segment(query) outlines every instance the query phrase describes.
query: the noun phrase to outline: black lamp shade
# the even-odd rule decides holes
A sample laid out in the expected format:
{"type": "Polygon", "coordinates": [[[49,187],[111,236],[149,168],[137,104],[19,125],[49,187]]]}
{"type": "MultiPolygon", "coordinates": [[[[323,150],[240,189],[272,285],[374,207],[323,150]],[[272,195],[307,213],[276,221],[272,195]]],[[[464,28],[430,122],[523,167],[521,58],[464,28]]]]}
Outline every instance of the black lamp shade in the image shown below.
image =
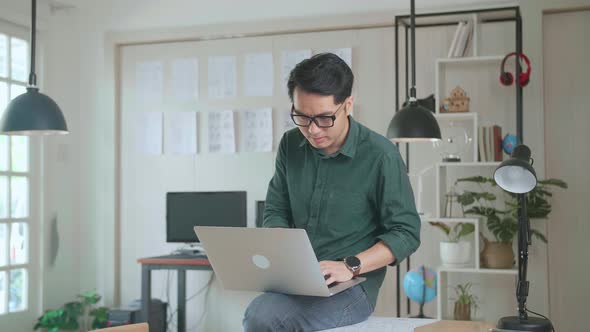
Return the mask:
{"type": "Polygon", "coordinates": [[[518,194],[527,193],[534,189],[536,187],[537,183],[536,173],[530,162],[531,150],[525,145],[519,145],[514,150],[511,156],[511,158],[501,163],[495,171],[494,174],[494,178],[497,184],[503,189],[509,192],[518,194]]]}
{"type": "Polygon", "coordinates": [[[38,134],[42,135],[51,134],[67,134],[68,131],[65,119],[59,107],[51,98],[44,94],[40,93],[36,87],[28,87],[27,92],[13,99],[8,105],[0,122],[0,133],[7,135],[27,135],[38,134]]]}
{"type": "Polygon", "coordinates": [[[388,138],[395,142],[431,142],[441,140],[441,132],[435,117],[431,111],[421,106],[417,102],[413,101],[407,104],[407,106],[396,112],[388,127],[387,134],[388,138]]]}

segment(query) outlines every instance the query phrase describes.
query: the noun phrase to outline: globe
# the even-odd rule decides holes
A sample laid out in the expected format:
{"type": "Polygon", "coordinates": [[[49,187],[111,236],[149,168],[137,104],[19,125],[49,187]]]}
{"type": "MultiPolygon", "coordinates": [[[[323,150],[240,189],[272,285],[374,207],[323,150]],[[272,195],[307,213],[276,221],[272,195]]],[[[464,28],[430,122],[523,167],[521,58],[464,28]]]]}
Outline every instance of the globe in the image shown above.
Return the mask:
{"type": "Polygon", "coordinates": [[[511,155],[511,154],[513,150],[518,144],[518,139],[515,135],[511,134],[506,134],[502,142],[502,145],[503,151],[509,155],[511,155]]]}
{"type": "Polygon", "coordinates": [[[432,301],[437,294],[436,284],[437,286],[436,273],[430,268],[428,268],[421,266],[412,270],[405,274],[403,282],[404,290],[407,296],[413,301],[419,304],[423,304],[432,301]]]}

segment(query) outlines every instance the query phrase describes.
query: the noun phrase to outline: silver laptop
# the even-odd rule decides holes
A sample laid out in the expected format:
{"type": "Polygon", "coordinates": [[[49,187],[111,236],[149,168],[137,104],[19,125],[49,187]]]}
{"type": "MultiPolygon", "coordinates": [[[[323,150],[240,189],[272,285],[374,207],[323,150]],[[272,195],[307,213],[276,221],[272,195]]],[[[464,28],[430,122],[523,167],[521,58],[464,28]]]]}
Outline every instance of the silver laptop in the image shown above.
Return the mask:
{"type": "Polygon", "coordinates": [[[333,284],[328,287],[305,230],[301,229],[221,227],[195,226],[194,230],[203,246],[214,271],[225,289],[264,292],[274,292],[298,295],[329,297],[364,281],[366,278],[358,277],[346,282],[333,284]]]}

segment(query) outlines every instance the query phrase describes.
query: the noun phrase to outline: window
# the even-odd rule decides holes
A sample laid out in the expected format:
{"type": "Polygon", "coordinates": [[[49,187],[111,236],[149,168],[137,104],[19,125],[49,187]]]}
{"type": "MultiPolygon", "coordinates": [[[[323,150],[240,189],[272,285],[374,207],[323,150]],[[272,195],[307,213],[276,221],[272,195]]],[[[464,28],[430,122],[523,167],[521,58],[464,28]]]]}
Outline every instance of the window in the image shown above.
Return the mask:
{"type": "MultiPolygon", "coordinates": [[[[31,257],[29,253],[31,216],[30,210],[31,204],[31,171],[30,162],[31,150],[29,138],[25,136],[8,136],[0,135],[0,316],[27,310],[29,306],[29,278],[31,270],[31,257]]],[[[26,84],[28,73],[28,52],[29,43],[22,39],[0,31],[0,116],[2,115],[9,101],[26,91],[26,84]]]]}

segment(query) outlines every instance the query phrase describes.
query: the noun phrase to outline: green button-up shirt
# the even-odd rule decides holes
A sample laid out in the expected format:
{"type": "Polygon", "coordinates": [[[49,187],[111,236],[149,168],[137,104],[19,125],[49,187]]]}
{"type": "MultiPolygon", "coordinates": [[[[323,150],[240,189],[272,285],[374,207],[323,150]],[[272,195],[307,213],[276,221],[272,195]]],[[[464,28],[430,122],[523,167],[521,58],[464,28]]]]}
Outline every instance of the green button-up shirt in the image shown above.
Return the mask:
{"type": "MultiPolygon", "coordinates": [[[[395,265],[402,261],[420,246],[420,219],[416,210],[412,191],[403,161],[396,146],[382,136],[365,127],[349,116],[349,131],[345,142],[338,152],[328,155],[312,147],[297,128],[283,134],[277,153],[275,173],[269,184],[264,211],[263,227],[288,227],[305,229],[318,260],[340,260],[345,257],[356,255],[368,249],[381,240],[388,246],[396,258],[395,265]]],[[[371,303],[375,306],[379,289],[387,269],[383,268],[361,275],[367,279],[362,285],[371,303]]]]}

